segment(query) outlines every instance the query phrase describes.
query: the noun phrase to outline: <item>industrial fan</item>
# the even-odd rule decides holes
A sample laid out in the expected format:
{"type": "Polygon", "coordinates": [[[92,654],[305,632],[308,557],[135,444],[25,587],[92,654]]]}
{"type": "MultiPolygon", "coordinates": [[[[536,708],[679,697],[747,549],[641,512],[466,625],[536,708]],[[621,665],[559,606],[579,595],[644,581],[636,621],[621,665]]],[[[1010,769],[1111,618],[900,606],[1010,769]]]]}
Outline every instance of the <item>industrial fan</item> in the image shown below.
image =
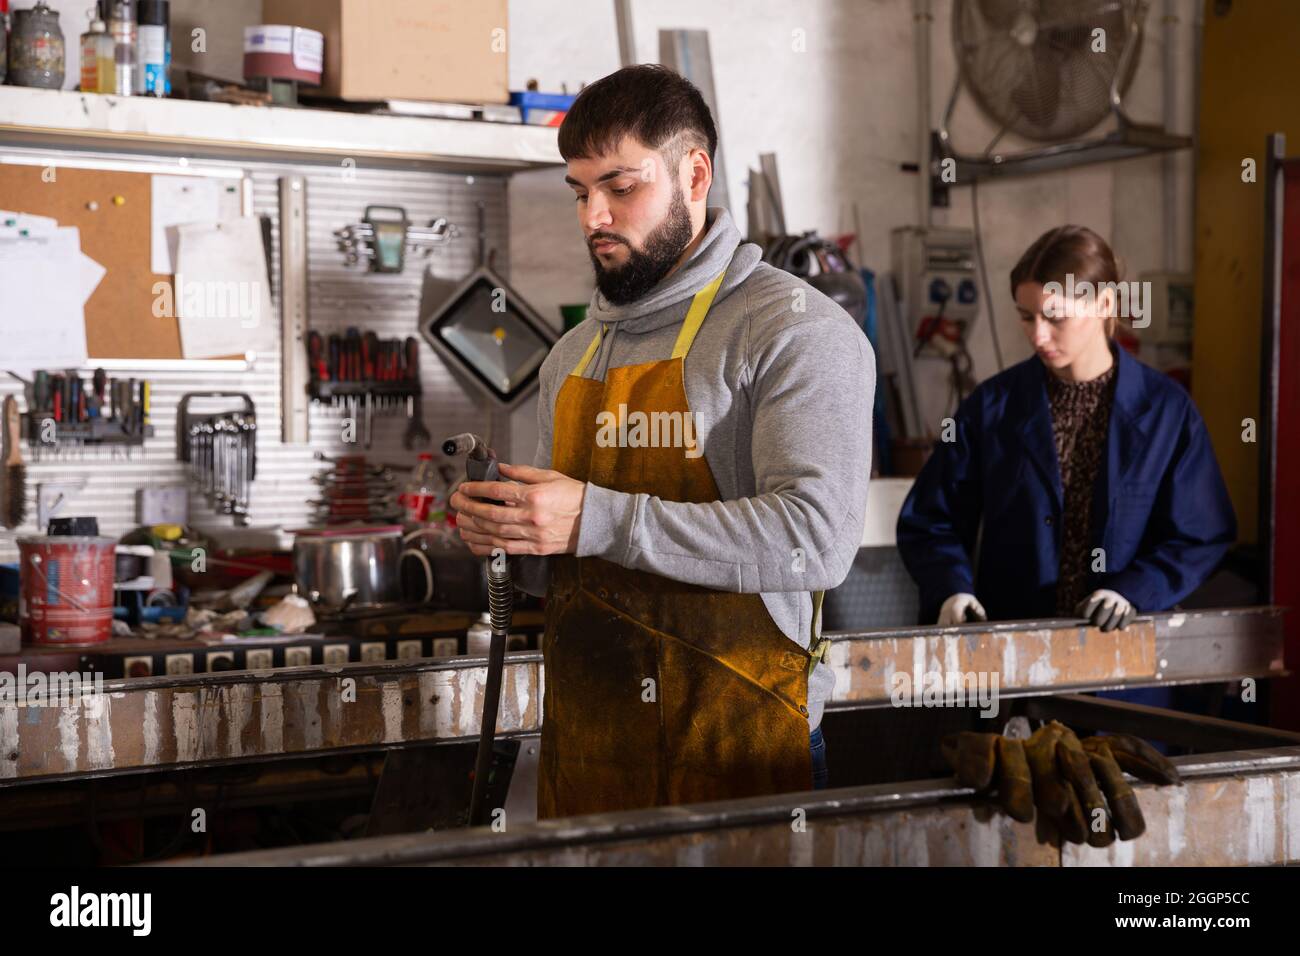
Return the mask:
{"type": "MultiPolygon", "coordinates": [[[[1121,158],[1154,149],[1171,149],[1189,145],[1187,138],[1168,135],[1161,127],[1134,122],[1123,110],[1123,96],[1136,70],[1148,0],[954,0],[952,28],[958,74],[939,133],[938,159],[953,158],[969,172],[988,175],[1053,168],[1084,162],[1121,158]],[[981,155],[962,155],[953,147],[948,129],[962,85],[968,88],[977,103],[999,128],[981,155]],[[994,154],[996,144],[1008,131],[1033,141],[1053,144],[1008,155],[994,154]],[[1117,119],[1117,129],[1103,137],[1084,141],[1079,138],[1112,115],[1117,119]]],[[[967,179],[959,170],[956,181],[967,179]]]]}

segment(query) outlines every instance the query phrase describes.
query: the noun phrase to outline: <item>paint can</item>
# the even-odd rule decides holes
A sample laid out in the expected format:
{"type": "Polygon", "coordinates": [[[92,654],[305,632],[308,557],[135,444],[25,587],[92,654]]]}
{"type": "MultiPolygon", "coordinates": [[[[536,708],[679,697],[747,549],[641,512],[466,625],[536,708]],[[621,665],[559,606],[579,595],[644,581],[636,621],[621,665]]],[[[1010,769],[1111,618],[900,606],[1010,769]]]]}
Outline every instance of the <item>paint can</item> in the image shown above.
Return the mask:
{"type": "Polygon", "coordinates": [[[103,643],[110,639],[114,599],[115,539],[107,537],[54,535],[19,538],[20,572],[19,621],[24,642],[44,646],[83,646],[103,643]]]}
{"type": "Polygon", "coordinates": [[[295,26],[270,24],[244,27],[244,50],[243,75],[246,80],[257,79],[290,80],[311,85],[320,85],[323,69],[324,35],[318,31],[295,26]]]}

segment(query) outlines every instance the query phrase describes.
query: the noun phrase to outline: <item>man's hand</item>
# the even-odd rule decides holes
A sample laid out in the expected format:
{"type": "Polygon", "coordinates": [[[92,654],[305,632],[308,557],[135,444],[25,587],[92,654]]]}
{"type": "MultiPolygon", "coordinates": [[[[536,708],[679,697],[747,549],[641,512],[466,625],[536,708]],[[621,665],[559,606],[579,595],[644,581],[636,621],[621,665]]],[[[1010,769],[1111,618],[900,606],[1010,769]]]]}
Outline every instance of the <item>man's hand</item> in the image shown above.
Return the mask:
{"type": "Polygon", "coordinates": [[[498,548],[510,555],[549,555],[575,552],[586,485],[557,471],[503,463],[499,465],[500,473],[515,481],[476,482],[466,481],[451,496],[449,504],[457,513],[457,527],[461,537],[476,556],[488,557],[498,548]],[[481,498],[502,501],[502,506],[476,500],[481,498]]]}

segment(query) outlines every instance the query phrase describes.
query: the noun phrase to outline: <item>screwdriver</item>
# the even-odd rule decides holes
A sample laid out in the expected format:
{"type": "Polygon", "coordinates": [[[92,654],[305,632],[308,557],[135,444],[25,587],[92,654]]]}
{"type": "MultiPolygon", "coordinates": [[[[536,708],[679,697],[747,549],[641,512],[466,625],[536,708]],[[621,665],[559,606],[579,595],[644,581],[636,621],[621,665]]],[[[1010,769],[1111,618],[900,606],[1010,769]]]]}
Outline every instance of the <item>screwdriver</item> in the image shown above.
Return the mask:
{"type": "Polygon", "coordinates": [[[105,370],[101,367],[96,369],[93,375],[93,393],[94,399],[90,406],[91,415],[97,418],[104,417],[105,390],[107,379],[105,370]]]}

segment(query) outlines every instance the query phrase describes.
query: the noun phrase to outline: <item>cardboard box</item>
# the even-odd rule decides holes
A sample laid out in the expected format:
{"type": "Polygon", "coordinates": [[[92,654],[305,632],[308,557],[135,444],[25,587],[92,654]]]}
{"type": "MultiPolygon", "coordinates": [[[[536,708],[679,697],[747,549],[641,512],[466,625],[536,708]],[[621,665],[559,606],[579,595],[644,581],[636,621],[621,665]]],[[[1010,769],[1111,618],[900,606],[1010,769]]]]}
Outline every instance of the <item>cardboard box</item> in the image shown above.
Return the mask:
{"type": "Polygon", "coordinates": [[[508,0],[264,0],[262,23],[304,26],[325,34],[324,69],[321,88],[311,91],[348,100],[412,99],[467,103],[508,103],[508,0]]]}

